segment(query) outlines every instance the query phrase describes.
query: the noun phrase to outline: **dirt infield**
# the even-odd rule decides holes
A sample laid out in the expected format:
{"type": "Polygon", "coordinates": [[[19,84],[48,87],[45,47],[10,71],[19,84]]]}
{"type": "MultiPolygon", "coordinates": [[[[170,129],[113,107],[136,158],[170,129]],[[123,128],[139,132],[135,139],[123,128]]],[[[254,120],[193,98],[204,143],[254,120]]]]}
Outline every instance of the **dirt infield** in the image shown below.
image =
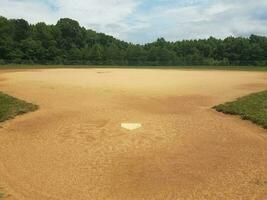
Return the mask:
{"type": "Polygon", "coordinates": [[[253,92],[267,89],[267,73],[259,72],[156,70],[116,69],[49,69],[51,70],[0,71],[0,90],[14,96],[39,105],[40,109],[36,112],[25,115],[1,124],[0,133],[0,187],[4,188],[9,200],[123,200],[128,199],[135,200],[222,199],[266,199],[267,193],[267,131],[239,118],[218,113],[210,108],[213,106],[253,92]],[[142,127],[132,131],[121,128],[121,123],[141,123],[142,127]]]}

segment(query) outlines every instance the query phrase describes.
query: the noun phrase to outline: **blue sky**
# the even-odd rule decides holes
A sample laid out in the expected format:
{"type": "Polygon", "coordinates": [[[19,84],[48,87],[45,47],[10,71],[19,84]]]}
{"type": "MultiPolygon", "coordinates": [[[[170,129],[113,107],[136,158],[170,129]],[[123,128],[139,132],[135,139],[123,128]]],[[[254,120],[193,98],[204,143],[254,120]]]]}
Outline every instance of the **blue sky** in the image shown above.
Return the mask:
{"type": "Polygon", "coordinates": [[[153,41],[160,37],[163,37],[171,41],[187,39],[192,39],[205,38],[212,36],[219,38],[224,38],[228,36],[247,36],[251,34],[267,35],[267,0],[0,0],[0,15],[10,18],[23,18],[32,23],[43,21],[49,24],[55,24],[59,18],[68,17],[77,20],[82,26],[112,35],[117,38],[135,43],[144,43],[153,41]]]}

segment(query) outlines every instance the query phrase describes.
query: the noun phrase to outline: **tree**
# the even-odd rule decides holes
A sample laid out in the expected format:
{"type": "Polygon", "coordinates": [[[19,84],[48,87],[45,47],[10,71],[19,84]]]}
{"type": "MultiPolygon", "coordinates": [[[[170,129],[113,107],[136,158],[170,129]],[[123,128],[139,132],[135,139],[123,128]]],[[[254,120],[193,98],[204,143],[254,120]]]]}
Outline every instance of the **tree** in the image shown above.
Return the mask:
{"type": "Polygon", "coordinates": [[[2,17],[0,17],[0,59],[6,60],[10,59],[9,58],[8,54],[12,51],[13,43],[12,35],[13,31],[13,27],[11,23],[6,18],[2,17]]]}
{"type": "Polygon", "coordinates": [[[95,64],[100,64],[102,60],[103,54],[103,50],[100,45],[97,44],[93,46],[90,52],[90,57],[91,61],[95,64]]]}
{"type": "Polygon", "coordinates": [[[56,26],[59,30],[61,35],[60,41],[62,45],[61,46],[61,47],[69,50],[70,48],[75,47],[79,48],[82,47],[82,32],[78,22],[77,21],[66,18],[62,18],[64,19],[60,19],[57,23],[56,26]]]}
{"type": "Polygon", "coordinates": [[[13,32],[14,41],[19,42],[25,39],[30,36],[30,27],[28,23],[28,22],[23,19],[13,19],[15,20],[11,20],[11,22],[14,26],[14,34],[13,32]]]}
{"type": "Polygon", "coordinates": [[[229,37],[223,40],[211,37],[207,39],[195,40],[186,40],[174,42],[167,41],[163,38],[159,38],[154,42],[143,45],[128,43],[102,33],[98,33],[92,30],[81,27],[77,21],[71,19],[65,18],[59,20],[56,25],[47,25],[44,23],[39,23],[31,25],[26,21],[22,19],[13,19],[9,20],[0,16],[0,63],[29,63],[52,64],[89,64],[122,65],[126,64],[131,65],[233,65],[267,65],[267,37],[252,35],[248,38],[244,37],[229,37]]]}

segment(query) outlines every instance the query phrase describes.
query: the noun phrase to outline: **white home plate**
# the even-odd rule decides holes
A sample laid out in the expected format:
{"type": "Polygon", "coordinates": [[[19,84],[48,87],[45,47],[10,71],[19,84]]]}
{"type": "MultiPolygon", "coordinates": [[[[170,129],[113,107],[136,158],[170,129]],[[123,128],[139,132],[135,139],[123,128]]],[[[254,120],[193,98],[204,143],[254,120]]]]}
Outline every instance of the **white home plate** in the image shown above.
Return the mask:
{"type": "Polygon", "coordinates": [[[134,130],[142,127],[143,126],[139,123],[121,123],[121,127],[124,128],[128,130],[134,130]]]}

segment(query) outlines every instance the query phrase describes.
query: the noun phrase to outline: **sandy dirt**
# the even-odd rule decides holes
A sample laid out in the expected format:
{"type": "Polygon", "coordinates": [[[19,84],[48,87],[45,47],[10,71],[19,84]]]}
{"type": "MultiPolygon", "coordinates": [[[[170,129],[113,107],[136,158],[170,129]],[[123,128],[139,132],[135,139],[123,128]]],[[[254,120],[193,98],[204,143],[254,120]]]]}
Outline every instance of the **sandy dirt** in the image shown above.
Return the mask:
{"type": "Polygon", "coordinates": [[[8,200],[153,200],[227,199],[262,200],[267,199],[267,131],[247,121],[242,121],[237,117],[225,115],[212,110],[213,106],[256,91],[267,89],[267,73],[260,72],[158,70],[113,69],[48,69],[50,70],[0,71],[0,90],[14,96],[39,105],[40,109],[36,112],[27,114],[1,124],[0,131],[0,185],[8,196],[8,200]],[[142,127],[133,131],[121,128],[121,123],[141,123],[142,127]]]}

